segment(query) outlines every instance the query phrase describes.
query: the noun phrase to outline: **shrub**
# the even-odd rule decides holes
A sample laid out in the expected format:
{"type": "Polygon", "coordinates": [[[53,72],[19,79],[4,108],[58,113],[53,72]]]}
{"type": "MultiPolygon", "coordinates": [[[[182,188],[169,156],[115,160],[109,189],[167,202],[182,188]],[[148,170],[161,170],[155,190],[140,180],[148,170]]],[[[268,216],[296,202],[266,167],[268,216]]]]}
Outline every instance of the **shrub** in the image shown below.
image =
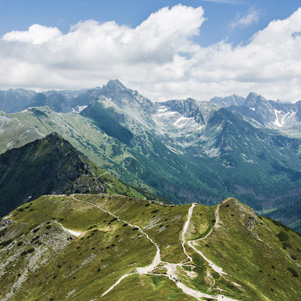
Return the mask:
{"type": "Polygon", "coordinates": [[[292,276],[297,278],[298,277],[298,273],[293,269],[289,267],[287,269],[291,272],[292,276]]]}
{"type": "Polygon", "coordinates": [[[32,243],[39,239],[40,236],[39,235],[37,236],[31,240],[31,244],[32,243]]]}
{"type": "Polygon", "coordinates": [[[288,234],[282,231],[281,231],[277,234],[277,238],[278,237],[280,241],[284,242],[288,240],[289,238],[288,234]]]}
{"type": "Polygon", "coordinates": [[[0,246],[6,246],[10,244],[10,243],[14,240],[10,239],[6,241],[3,241],[1,244],[0,242],[0,246]]]}
{"type": "Polygon", "coordinates": [[[4,228],[4,229],[0,231],[0,237],[3,237],[7,231],[7,228],[4,228]]]}
{"type": "Polygon", "coordinates": [[[288,242],[284,242],[282,243],[283,249],[292,248],[292,247],[288,242]]]}

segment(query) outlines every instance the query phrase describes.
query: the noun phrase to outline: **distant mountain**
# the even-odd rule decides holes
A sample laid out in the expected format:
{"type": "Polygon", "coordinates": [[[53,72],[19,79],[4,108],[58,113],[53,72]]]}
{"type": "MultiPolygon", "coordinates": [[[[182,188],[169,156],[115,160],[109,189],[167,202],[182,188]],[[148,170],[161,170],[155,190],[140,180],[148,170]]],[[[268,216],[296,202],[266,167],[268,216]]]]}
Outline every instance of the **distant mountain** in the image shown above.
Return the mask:
{"type": "Polygon", "coordinates": [[[8,90],[0,90],[0,110],[6,113],[11,113],[20,111],[24,109],[30,104],[31,100],[37,93],[33,91],[29,90],[21,89],[10,89],[8,90]]]}
{"type": "Polygon", "coordinates": [[[254,93],[250,93],[246,99],[237,96],[233,96],[222,98],[214,97],[211,101],[219,104],[224,107],[229,109],[229,110],[237,112],[247,117],[251,121],[257,122],[254,125],[259,125],[270,129],[285,130],[300,126],[301,124],[301,101],[294,103],[286,103],[276,102],[271,100],[267,100],[263,97],[254,93]]]}
{"type": "Polygon", "coordinates": [[[198,204],[177,206],[116,195],[99,194],[95,195],[72,194],[45,196],[21,206],[0,221],[0,277],[1,285],[0,296],[1,300],[92,300],[169,300],[299,300],[301,281],[301,236],[278,222],[256,215],[252,209],[231,198],[225,200],[215,207],[208,207],[198,204]]]}
{"type": "Polygon", "coordinates": [[[245,102],[245,98],[242,97],[234,94],[233,95],[226,97],[215,97],[210,100],[210,102],[216,103],[223,107],[227,108],[231,106],[242,106],[245,102]]]}
{"type": "Polygon", "coordinates": [[[7,213],[11,210],[22,204],[46,194],[79,193],[100,193],[105,192],[150,198],[156,198],[118,181],[113,177],[102,170],[93,163],[84,155],[75,149],[72,145],[55,133],[49,135],[42,139],[34,141],[20,148],[10,150],[0,156],[0,217],[7,213]]]}
{"type": "MultiPolygon", "coordinates": [[[[72,91],[68,90],[56,91],[47,91],[39,93],[31,90],[19,89],[11,89],[9,90],[0,90],[0,110],[6,113],[13,113],[18,112],[30,107],[36,107],[47,106],[56,111],[57,112],[65,112],[78,111],[79,109],[77,103],[81,103],[81,95],[84,95],[83,98],[86,99],[86,90],[80,90],[72,91]]],[[[85,104],[88,105],[91,100],[85,101],[85,104]]]]}

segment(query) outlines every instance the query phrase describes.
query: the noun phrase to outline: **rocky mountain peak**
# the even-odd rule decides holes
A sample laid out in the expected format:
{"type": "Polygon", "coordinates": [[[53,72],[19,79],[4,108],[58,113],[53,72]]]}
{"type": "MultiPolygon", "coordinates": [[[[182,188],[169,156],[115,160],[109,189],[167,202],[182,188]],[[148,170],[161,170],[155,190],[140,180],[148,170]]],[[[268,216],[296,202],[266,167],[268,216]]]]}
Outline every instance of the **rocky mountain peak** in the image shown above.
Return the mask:
{"type": "Polygon", "coordinates": [[[263,104],[267,103],[267,101],[264,97],[253,92],[250,92],[245,101],[244,106],[251,107],[255,107],[255,109],[257,105],[263,104]]]}
{"type": "Polygon", "coordinates": [[[128,89],[117,79],[113,80],[111,80],[106,84],[108,85],[103,86],[111,89],[113,88],[114,89],[128,89]]]}
{"type": "Polygon", "coordinates": [[[227,107],[225,108],[232,106],[241,106],[244,104],[245,100],[246,99],[242,97],[235,94],[232,95],[227,97],[214,97],[209,101],[221,105],[219,106],[227,107]]]}

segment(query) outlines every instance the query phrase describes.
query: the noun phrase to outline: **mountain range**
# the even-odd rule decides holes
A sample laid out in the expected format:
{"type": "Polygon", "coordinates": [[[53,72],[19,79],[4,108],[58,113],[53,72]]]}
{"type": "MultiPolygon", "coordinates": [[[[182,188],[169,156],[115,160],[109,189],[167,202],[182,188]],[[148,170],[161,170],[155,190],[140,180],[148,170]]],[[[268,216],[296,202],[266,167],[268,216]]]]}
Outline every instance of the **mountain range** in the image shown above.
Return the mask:
{"type": "MultiPolygon", "coordinates": [[[[19,96],[24,92],[27,98],[24,102],[24,110],[17,113],[13,107],[0,115],[1,124],[6,124],[0,132],[0,140],[6,142],[2,145],[1,152],[19,146],[52,133],[56,132],[103,169],[125,182],[177,203],[199,202],[208,205],[216,204],[226,197],[235,197],[251,207],[261,214],[267,214],[297,230],[301,231],[301,145],[299,125],[300,121],[300,102],[293,104],[284,104],[266,100],[262,97],[252,93],[245,99],[236,95],[226,98],[215,98],[208,102],[201,102],[193,99],[177,100],[155,103],[123,85],[117,79],[100,88],[80,91],[53,91],[35,94],[29,99],[30,91],[18,90],[19,96]],[[59,100],[56,106],[54,99],[59,100]]],[[[8,107],[8,102],[3,101],[2,107],[8,107]]]]}
{"type": "Polygon", "coordinates": [[[251,121],[253,125],[273,129],[285,131],[296,128],[296,129],[300,129],[301,123],[301,100],[295,103],[286,103],[276,102],[271,100],[267,100],[263,97],[254,93],[250,93],[246,98],[240,97],[236,95],[230,97],[222,98],[215,97],[209,101],[219,104],[224,107],[228,108],[229,110],[237,112],[246,117],[251,121]]]}

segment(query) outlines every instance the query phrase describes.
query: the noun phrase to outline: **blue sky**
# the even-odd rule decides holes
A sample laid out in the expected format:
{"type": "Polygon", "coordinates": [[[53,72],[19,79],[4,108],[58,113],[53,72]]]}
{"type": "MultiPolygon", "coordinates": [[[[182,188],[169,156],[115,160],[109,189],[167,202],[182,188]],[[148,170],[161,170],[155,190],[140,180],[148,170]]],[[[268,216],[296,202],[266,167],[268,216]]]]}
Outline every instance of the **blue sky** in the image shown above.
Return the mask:
{"type": "Polygon", "coordinates": [[[205,0],[176,1],[154,0],[150,1],[136,0],[54,0],[50,1],[40,0],[0,0],[0,81],[0,88],[4,89],[21,87],[41,90],[46,89],[82,88],[105,84],[110,78],[118,78],[130,87],[137,89],[151,99],[162,100],[173,97],[183,98],[191,96],[201,100],[207,99],[215,95],[224,96],[235,93],[245,96],[252,91],[263,94],[268,98],[295,101],[301,99],[300,62],[296,51],[301,50],[300,26],[298,8],[301,3],[295,0],[205,0]],[[279,42],[284,48],[274,51],[279,42]],[[284,44],[290,49],[289,54],[285,49],[284,44]]]}
{"type": "Polygon", "coordinates": [[[160,0],[109,0],[26,0],[0,0],[0,36],[12,30],[25,30],[31,25],[36,23],[47,26],[55,26],[65,33],[69,31],[70,26],[75,24],[82,20],[94,19],[100,22],[112,21],[132,27],[136,27],[152,13],[163,7],[170,6],[170,7],[180,3],[184,5],[195,7],[202,6],[205,10],[205,18],[207,19],[203,26],[198,41],[201,45],[207,45],[218,42],[223,39],[228,39],[228,41],[236,44],[247,41],[254,33],[263,28],[271,21],[275,19],[282,19],[286,18],[294,12],[301,4],[299,0],[209,0],[174,1],[160,0]],[[253,10],[259,13],[258,20],[253,22],[248,26],[239,26],[232,30],[230,24],[239,17],[245,16],[253,10]]]}

